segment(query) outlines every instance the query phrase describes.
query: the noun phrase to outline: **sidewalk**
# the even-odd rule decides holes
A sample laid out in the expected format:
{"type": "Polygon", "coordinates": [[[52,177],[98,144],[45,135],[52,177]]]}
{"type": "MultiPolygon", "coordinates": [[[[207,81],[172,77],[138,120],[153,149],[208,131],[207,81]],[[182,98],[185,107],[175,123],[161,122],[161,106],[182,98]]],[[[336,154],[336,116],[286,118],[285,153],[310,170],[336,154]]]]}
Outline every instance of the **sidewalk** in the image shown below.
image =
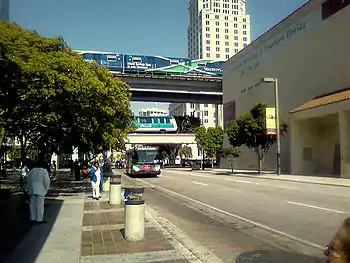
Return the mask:
{"type": "Polygon", "coordinates": [[[45,219],[49,223],[42,225],[37,225],[32,227],[28,234],[24,237],[8,259],[4,263],[46,263],[50,262],[67,263],[142,263],[163,262],[184,263],[191,262],[202,263],[191,252],[184,247],[157,222],[146,206],[145,233],[145,239],[137,242],[126,241],[123,236],[124,218],[124,208],[120,206],[110,206],[108,202],[108,193],[102,193],[102,198],[98,201],[91,199],[90,194],[80,191],[88,189],[89,183],[83,182],[66,181],[71,187],[64,191],[63,183],[59,180],[45,201],[45,219]]]}
{"type": "Polygon", "coordinates": [[[292,175],[283,174],[278,176],[272,172],[263,171],[261,175],[257,174],[257,171],[251,170],[236,170],[232,173],[230,169],[225,169],[203,170],[197,170],[193,171],[189,168],[169,168],[164,171],[180,172],[184,172],[188,173],[190,172],[195,173],[199,173],[219,175],[234,176],[239,177],[252,178],[272,180],[287,181],[293,182],[314,184],[334,186],[345,187],[350,187],[350,179],[338,178],[324,177],[314,176],[292,175]]]}

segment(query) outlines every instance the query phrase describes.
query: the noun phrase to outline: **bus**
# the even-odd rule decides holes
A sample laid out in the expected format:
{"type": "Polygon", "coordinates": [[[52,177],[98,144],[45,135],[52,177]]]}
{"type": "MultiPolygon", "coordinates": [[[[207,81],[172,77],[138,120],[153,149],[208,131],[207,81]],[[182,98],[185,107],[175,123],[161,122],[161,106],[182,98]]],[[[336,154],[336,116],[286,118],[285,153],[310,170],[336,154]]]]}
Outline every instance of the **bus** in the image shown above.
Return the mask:
{"type": "Polygon", "coordinates": [[[131,176],[138,175],[151,175],[156,176],[161,173],[161,165],[159,161],[158,155],[159,151],[157,147],[148,147],[144,146],[136,147],[127,151],[126,154],[126,173],[131,176]]]}

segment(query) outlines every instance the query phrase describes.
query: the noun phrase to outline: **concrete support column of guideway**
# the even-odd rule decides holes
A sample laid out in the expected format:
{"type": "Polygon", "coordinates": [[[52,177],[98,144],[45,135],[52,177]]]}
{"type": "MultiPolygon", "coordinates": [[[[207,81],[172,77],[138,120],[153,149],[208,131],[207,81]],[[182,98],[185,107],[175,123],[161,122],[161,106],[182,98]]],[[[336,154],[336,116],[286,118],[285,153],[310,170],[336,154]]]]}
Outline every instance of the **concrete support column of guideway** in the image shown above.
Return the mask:
{"type": "Polygon", "coordinates": [[[350,116],[349,111],[345,111],[341,110],[343,111],[339,111],[339,127],[340,143],[341,165],[341,177],[344,178],[350,178],[350,150],[349,152],[350,146],[350,138],[349,140],[350,132],[350,116]]]}

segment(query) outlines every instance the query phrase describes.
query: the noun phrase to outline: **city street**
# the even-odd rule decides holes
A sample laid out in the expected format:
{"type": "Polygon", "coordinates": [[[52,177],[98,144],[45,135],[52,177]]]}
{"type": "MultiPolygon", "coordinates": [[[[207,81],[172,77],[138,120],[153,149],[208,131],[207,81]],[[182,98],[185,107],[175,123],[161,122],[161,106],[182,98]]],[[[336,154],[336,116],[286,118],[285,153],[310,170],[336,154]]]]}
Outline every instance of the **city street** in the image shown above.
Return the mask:
{"type": "Polygon", "coordinates": [[[231,176],[203,174],[196,172],[178,171],[174,170],[164,170],[158,178],[146,178],[138,180],[147,186],[146,199],[147,204],[159,211],[166,217],[183,230],[190,236],[202,244],[214,247],[210,250],[224,259],[224,250],[222,246],[217,246],[220,242],[228,247],[233,246],[240,247],[239,251],[254,249],[286,248],[291,251],[320,256],[323,248],[331,239],[350,210],[350,205],[348,201],[350,194],[348,188],[268,180],[261,180],[253,178],[242,178],[231,176]],[[208,235],[209,231],[211,235],[215,232],[216,240],[208,235]]]}

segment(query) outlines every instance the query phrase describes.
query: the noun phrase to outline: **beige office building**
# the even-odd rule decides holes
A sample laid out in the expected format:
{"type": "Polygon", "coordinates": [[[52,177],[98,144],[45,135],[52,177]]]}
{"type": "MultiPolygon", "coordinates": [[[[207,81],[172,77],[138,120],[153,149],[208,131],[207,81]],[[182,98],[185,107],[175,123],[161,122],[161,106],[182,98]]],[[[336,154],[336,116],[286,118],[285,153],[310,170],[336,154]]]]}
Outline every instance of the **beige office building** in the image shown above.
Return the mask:
{"type": "MultiPolygon", "coordinates": [[[[263,102],[274,108],[274,90],[272,84],[259,84],[261,77],[275,77],[279,79],[279,93],[280,117],[289,123],[289,134],[282,139],[281,154],[282,171],[295,174],[320,175],[350,177],[350,0],[311,0],[229,60],[224,67],[223,89],[224,93],[224,119],[225,127],[229,125],[231,120],[248,111],[255,103],[263,102]]],[[[255,169],[257,165],[256,155],[252,150],[243,149],[241,158],[237,162],[239,167],[255,169]]],[[[276,148],[272,147],[265,160],[265,169],[276,169],[276,148]]],[[[225,146],[229,144],[226,139],[225,146]]]]}

